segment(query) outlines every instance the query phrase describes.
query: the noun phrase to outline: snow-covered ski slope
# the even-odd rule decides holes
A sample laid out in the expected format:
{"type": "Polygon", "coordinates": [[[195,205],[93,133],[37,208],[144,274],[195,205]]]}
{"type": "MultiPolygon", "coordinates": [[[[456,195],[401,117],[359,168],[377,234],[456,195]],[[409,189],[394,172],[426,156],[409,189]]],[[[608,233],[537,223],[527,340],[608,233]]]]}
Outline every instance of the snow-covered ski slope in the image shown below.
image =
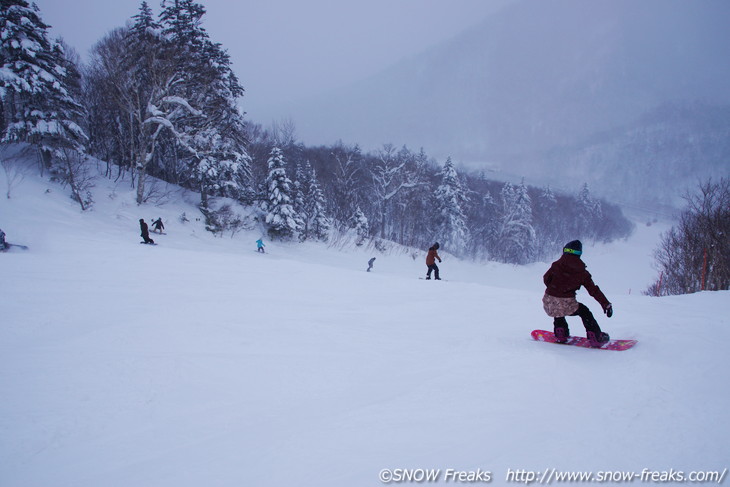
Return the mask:
{"type": "MultiPolygon", "coordinates": [[[[383,255],[358,249],[335,250],[322,244],[282,244],[266,240],[268,255],[255,254],[256,231],[215,239],[196,218],[195,197],[175,192],[163,206],[136,206],[129,182],[96,181],[94,210],[83,213],[60,187],[28,175],[12,192],[12,199],[0,198],[0,225],[10,242],[30,245],[30,250],[0,254],[0,486],[9,487],[376,486],[401,469],[440,470],[438,484],[446,484],[446,470],[490,472],[491,485],[507,485],[520,472],[564,472],[721,471],[730,466],[730,391],[730,293],[717,291],[661,299],[640,295],[654,277],[651,255],[663,227],[639,225],[632,239],[607,245],[585,245],[584,260],[615,308],[615,317],[607,320],[584,290],[579,294],[611,337],[640,340],[627,352],[598,351],[534,342],[530,330],[551,327],[541,308],[543,263],[524,267],[462,262],[445,253],[441,271],[448,282],[423,281],[425,252],[383,255]],[[162,217],[168,235],[152,235],[159,246],[140,245],[138,220],[162,217]],[[366,272],[368,258],[377,257],[373,272],[366,272]],[[184,211],[191,221],[183,225],[178,218],[184,211]]],[[[577,317],[571,319],[571,331],[584,333],[577,317]]]]}

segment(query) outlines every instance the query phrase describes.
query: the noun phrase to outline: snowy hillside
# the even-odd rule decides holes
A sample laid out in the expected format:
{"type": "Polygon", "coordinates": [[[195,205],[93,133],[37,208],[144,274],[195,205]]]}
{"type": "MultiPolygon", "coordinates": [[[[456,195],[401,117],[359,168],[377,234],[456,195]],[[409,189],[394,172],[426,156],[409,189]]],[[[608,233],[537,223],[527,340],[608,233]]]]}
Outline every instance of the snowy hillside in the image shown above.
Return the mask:
{"type": "MultiPolygon", "coordinates": [[[[164,205],[137,207],[129,182],[96,181],[94,210],[83,214],[63,189],[29,175],[14,190],[11,199],[0,198],[0,225],[10,242],[29,245],[31,250],[0,253],[0,483],[3,487],[376,486],[404,469],[439,469],[439,483],[445,483],[448,468],[471,472],[475,484],[488,472],[493,486],[519,480],[515,472],[569,472],[720,471],[728,467],[730,372],[727,350],[730,304],[728,291],[655,299],[640,294],[655,277],[650,258],[663,225],[639,226],[631,240],[604,246],[585,244],[584,260],[616,310],[610,321],[584,291],[579,296],[614,338],[637,338],[638,346],[621,353],[532,342],[529,331],[552,326],[541,307],[543,263],[525,267],[461,262],[444,253],[441,282],[418,280],[425,272],[424,253],[382,255],[355,249],[337,251],[322,245],[267,243],[268,255],[255,254],[256,232],[216,238],[204,231],[191,198],[174,192],[164,205]],[[151,235],[160,245],[140,245],[138,219],[164,218],[167,235],[151,235]],[[377,257],[373,273],[365,272],[368,258],[377,257]]],[[[568,320],[575,335],[584,333],[577,317],[568,320]]]]}

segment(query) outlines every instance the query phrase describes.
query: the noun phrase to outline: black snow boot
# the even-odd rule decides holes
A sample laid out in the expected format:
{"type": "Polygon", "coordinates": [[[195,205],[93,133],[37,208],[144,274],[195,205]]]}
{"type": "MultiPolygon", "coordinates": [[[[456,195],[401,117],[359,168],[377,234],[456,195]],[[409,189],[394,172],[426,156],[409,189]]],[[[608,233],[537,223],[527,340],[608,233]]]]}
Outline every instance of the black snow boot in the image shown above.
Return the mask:
{"type": "Polygon", "coordinates": [[[570,335],[567,321],[564,317],[562,318],[554,318],[554,334],[556,338],[556,343],[566,343],[570,335]]]}
{"type": "Polygon", "coordinates": [[[610,341],[610,337],[607,333],[603,332],[597,332],[587,331],[587,337],[592,347],[599,348],[609,341],[610,341]]]}

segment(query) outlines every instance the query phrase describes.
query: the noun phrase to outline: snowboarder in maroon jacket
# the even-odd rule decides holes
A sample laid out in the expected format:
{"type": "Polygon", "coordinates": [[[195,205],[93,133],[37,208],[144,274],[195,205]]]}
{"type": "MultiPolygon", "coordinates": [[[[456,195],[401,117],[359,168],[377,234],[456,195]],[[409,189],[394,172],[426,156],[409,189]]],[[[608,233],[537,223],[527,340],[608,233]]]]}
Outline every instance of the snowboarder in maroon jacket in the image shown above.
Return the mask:
{"type": "Polygon", "coordinates": [[[427,258],[426,256],[427,273],[426,280],[431,280],[431,273],[435,271],[435,279],[440,281],[439,269],[435,262],[437,258],[439,262],[443,262],[437,252],[440,247],[439,243],[437,241],[433,246],[428,249],[427,258]]]}
{"type": "Polygon", "coordinates": [[[580,316],[586,331],[586,335],[592,346],[599,347],[610,340],[609,335],[601,331],[600,327],[588,307],[576,300],[576,292],[582,285],[588,292],[602,307],[605,314],[610,318],[613,313],[612,305],[597,285],[593,282],[591,274],[587,271],[585,263],[581,260],[582,250],[582,243],[578,240],[574,240],[565,245],[561,258],[554,262],[542,278],[547,288],[543,300],[543,308],[548,315],[554,318],[554,333],[558,342],[565,343],[570,335],[566,316],[580,316]]]}

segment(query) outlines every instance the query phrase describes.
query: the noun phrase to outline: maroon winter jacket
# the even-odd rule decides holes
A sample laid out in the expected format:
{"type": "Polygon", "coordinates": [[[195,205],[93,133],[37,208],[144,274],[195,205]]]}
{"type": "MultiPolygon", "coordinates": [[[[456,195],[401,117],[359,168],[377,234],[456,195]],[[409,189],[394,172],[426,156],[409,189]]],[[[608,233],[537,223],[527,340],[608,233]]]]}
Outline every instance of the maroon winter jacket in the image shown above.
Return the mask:
{"type": "Polygon", "coordinates": [[[565,253],[559,259],[552,264],[550,268],[543,276],[543,281],[547,287],[546,292],[548,295],[560,298],[574,298],[578,289],[582,286],[586,289],[591,296],[598,301],[604,310],[607,308],[610,303],[598,286],[593,282],[591,274],[587,271],[585,263],[576,255],[565,253]]]}

